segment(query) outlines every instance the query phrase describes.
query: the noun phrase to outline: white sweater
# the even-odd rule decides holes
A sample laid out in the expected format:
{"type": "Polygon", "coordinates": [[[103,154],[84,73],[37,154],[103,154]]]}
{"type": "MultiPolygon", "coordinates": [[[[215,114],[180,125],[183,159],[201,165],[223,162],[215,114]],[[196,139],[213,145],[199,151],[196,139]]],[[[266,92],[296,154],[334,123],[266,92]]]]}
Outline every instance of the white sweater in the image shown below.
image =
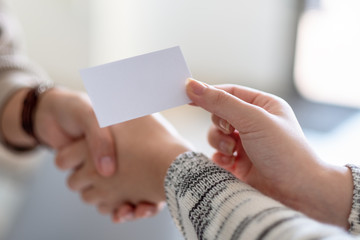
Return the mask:
{"type": "MultiPolygon", "coordinates": [[[[168,171],[165,181],[165,187],[168,205],[175,223],[186,239],[230,240],[241,239],[272,239],[276,240],[301,239],[357,239],[338,227],[320,223],[264,195],[236,178],[231,174],[212,163],[207,157],[199,153],[189,152],[181,155],[173,162],[168,171]]],[[[359,208],[353,204],[352,215],[359,217],[359,208]]],[[[359,229],[359,221],[352,222],[353,229],[359,229]]],[[[359,182],[354,182],[356,190],[359,182]]]]}
{"type": "MultiPolygon", "coordinates": [[[[17,91],[22,88],[35,86],[35,85],[49,81],[48,77],[43,71],[27,58],[23,50],[21,38],[21,31],[18,23],[14,17],[8,11],[5,5],[5,1],[0,0],[0,114],[1,114],[5,105],[11,96],[17,91]]],[[[2,137],[0,131],[0,145],[2,142],[2,137]]]]}

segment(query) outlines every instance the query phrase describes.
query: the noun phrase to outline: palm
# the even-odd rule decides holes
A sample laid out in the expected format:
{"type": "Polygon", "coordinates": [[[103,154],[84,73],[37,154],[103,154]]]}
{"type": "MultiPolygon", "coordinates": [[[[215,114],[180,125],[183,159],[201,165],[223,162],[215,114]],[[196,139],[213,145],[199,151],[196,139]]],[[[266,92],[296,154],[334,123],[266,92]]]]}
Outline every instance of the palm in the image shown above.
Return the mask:
{"type": "MultiPolygon", "coordinates": [[[[287,131],[298,131],[298,125],[290,124],[288,121],[269,119],[271,123],[271,127],[261,124],[256,125],[261,127],[256,131],[249,133],[238,133],[236,130],[232,135],[236,142],[236,146],[234,154],[234,164],[225,168],[242,181],[250,185],[273,198],[280,199],[284,197],[288,197],[294,186],[300,182],[297,172],[298,168],[306,164],[306,158],[296,162],[296,155],[302,152],[302,156],[307,155],[304,151],[308,145],[303,137],[298,133],[294,139],[287,131]],[[283,144],[272,144],[280,141],[283,144]],[[263,131],[261,126],[266,126],[263,131]]],[[[218,152],[214,156],[214,162],[220,162],[217,160],[226,155],[218,152]]],[[[309,163],[307,167],[312,167],[309,163]]]]}
{"type": "Polygon", "coordinates": [[[88,116],[92,112],[90,103],[78,93],[73,93],[75,92],[59,89],[52,90],[44,95],[42,100],[39,104],[35,122],[37,123],[35,126],[35,130],[40,140],[52,147],[58,149],[68,144],[78,138],[84,136],[85,130],[84,122],[82,118],[84,116],[88,116]]]}

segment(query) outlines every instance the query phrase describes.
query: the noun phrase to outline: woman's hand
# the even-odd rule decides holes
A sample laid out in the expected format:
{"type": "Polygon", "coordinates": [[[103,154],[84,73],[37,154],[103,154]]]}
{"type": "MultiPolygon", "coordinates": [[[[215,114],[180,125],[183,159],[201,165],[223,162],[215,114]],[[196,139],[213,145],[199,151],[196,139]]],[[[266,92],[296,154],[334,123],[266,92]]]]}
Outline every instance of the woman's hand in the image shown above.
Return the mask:
{"type": "Polygon", "coordinates": [[[319,159],[308,144],[291,108],[285,101],[273,95],[236,85],[223,85],[213,87],[191,79],[187,86],[187,93],[193,103],[213,113],[214,126],[209,130],[209,143],[218,150],[212,159],[217,163],[234,174],[241,180],[256,188],[265,194],[278,200],[289,206],[301,211],[318,220],[343,226],[347,226],[347,219],[350,212],[352,195],[352,185],[351,174],[348,168],[330,166],[319,159]]]}

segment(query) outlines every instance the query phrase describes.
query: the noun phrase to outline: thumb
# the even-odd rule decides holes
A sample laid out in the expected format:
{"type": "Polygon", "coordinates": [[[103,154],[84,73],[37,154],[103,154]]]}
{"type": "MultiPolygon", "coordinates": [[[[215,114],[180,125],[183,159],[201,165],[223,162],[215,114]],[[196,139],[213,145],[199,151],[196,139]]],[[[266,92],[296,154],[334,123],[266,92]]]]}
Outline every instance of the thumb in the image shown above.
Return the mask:
{"type": "Polygon", "coordinates": [[[245,101],[231,94],[226,91],[206,84],[193,79],[188,79],[186,88],[187,94],[194,104],[226,120],[240,132],[248,132],[251,125],[257,124],[257,122],[263,118],[259,118],[259,114],[263,114],[265,111],[261,108],[245,101]]]}
{"type": "Polygon", "coordinates": [[[113,137],[110,131],[110,128],[100,128],[95,119],[90,125],[86,126],[85,133],[86,140],[90,150],[91,155],[98,173],[103,176],[112,176],[116,169],[116,165],[114,144],[113,137]]]}

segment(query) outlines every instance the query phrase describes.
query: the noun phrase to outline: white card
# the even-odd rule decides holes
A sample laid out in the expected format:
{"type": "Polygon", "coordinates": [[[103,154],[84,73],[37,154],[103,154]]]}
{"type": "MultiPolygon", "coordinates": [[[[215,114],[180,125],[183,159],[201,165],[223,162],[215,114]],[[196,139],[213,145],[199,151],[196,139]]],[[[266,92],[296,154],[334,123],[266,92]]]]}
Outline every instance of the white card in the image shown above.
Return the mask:
{"type": "Polygon", "coordinates": [[[192,76],[179,47],[173,47],[167,49],[154,52],[106,64],[81,70],[80,73],[89,96],[92,102],[95,113],[99,123],[100,127],[104,127],[136,118],[154,113],[191,102],[187,96],[185,91],[186,79],[192,76]]]}

